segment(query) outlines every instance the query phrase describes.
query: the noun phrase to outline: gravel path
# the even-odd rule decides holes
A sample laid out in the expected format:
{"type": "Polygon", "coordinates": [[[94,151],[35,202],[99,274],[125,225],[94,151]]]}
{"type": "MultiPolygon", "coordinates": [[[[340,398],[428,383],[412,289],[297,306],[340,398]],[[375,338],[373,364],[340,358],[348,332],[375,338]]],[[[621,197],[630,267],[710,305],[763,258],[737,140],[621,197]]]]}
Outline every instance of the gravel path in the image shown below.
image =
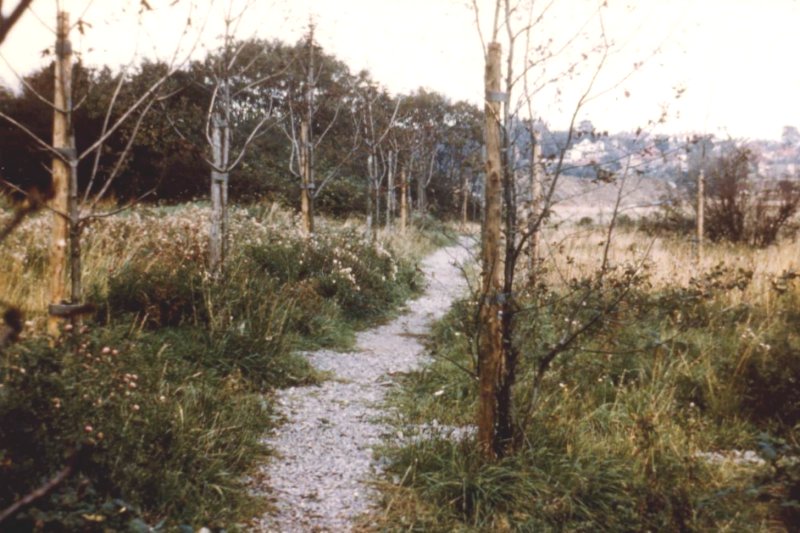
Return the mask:
{"type": "Polygon", "coordinates": [[[442,316],[464,289],[464,282],[458,265],[469,259],[466,241],[459,245],[441,249],[429,256],[421,265],[429,285],[424,295],[408,304],[409,311],[388,324],[359,333],[355,351],[346,353],[323,350],[306,354],[317,369],[331,372],[333,378],[318,386],[290,388],[278,392],[277,400],[288,421],[267,438],[267,443],[279,456],[263,469],[263,479],[277,512],[257,519],[252,530],[269,532],[320,531],[342,532],[350,530],[354,519],[369,510],[372,494],[366,483],[377,467],[373,460],[373,449],[387,429],[376,421],[381,416],[380,405],[391,384],[391,374],[413,370],[421,362],[423,350],[420,337],[426,334],[431,323],[442,316]]]}

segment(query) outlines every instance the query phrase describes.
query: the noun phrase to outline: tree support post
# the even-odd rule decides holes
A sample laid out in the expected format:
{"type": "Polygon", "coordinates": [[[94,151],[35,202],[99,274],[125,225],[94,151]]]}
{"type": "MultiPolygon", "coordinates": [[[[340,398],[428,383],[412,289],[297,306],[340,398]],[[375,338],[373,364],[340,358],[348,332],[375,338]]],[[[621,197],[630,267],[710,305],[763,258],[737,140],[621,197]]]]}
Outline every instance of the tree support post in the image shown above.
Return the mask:
{"type": "MultiPolygon", "coordinates": [[[[66,250],[71,237],[69,225],[69,199],[71,176],[71,165],[67,162],[75,159],[74,141],[70,135],[72,71],[71,67],[72,53],[69,37],[69,13],[62,11],[57,14],[56,57],[54,72],[54,99],[53,146],[60,155],[53,158],[52,167],[52,181],[53,195],[50,204],[53,214],[51,236],[49,270],[51,307],[63,305],[66,295],[65,281],[67,260],[66,250]]],[[[59,334],[60,318],[51,313],[48,319],[47,332],[54,337],[59,334]]]]}
{"type": "Polygon", "coordinates": [[[501,257],[502,177],[500,128],[501,114],[501,100],[493,96],[500,94],[501,72],[501,45],[493,41],[488,47],[485,72],[485,85],[486,93],[484,129],[486,152],[485,214],[482,235],[481,249],[482,271],[482,299],[479,318],[481,326],[478,364],[479,370],[478,442],[483,454],[491,460],[497,456],[496,444],[498,416],[497,393],[503,362],[502,313],[501,295],[503,264],[501,257]]]}

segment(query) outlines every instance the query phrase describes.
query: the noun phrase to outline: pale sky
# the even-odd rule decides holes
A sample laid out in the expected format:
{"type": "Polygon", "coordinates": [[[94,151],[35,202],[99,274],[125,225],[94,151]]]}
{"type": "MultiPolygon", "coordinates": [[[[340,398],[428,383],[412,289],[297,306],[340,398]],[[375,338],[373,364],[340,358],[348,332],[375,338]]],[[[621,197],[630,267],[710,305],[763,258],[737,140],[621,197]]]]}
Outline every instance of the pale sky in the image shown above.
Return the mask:
{"type": "MultiPolygon", "coordinates": [[[[590,118],[598,129],[612,131],[633,130],[660,116],[666,106],[666,122],[654,130],[669,133],[705,132],[738,138],[779,138],[783,125],[800,126],[800,61],[800,0],[610,0],[602,18],[613,50],[595,85],[596,97],[579,112],[579,119],[590,118]],[[678,89],[685,89],[680,99],[673,98],[678,89]],[[642,67],[634,71],[633,63],[643,61],[642,67]]],[[[278,38],[292,43],[301,37],[311,16],[316,21],[319,44],[357,70],[367,68],[375,79],[394,92],[405,92],[421,86],[479,104],[483,94],[483,56],[470,0],[253,0],[239,30],[240,37],[278,38]]],[[[147,0],[155,10],[139,15],[139,0],[61,0],[74,21],[82,14],[87,23],[83,37],[75,30],[72,43],[87,63],[119,65],[140,56],[167,58],[172,55],[187,18],[191,15],[193,25],[183,40],[182,59],[193,42],[198,44],[195,57],[214,45],[221,28],[219,13],[228,0],[180,0],[175,7],[168,7],[174,0],[147,0]]],[[[584,28],[580,36],[548,69],[548,77],[564,70],[569,62],[598,43],[599,19],[589,19],[598,4],[596,0],[556,0],[554,7],[534,30],[535,39],[545,41],[551,36],[556,47],[584,28]]],[[[40,51],[52,46],[56,4],[55,0],[33,0],[33,13],[27,13],[0,50],[17,72],[26,73],[45,62],[40,51]]],[[[534,106],[554,130],[564,128],[598,56],[589,54],[589,60],[580,63],[573,79],[562,79],[535,96],[534,106]]],[[[7,84],[16,85],[8,68],[0,62],[0,76],[7,84]]],[[[490,13],[492,0],[478,0],[483,16],[490,13]]],[[[548,2],[537,0],[535,8],[548,2]]]]}

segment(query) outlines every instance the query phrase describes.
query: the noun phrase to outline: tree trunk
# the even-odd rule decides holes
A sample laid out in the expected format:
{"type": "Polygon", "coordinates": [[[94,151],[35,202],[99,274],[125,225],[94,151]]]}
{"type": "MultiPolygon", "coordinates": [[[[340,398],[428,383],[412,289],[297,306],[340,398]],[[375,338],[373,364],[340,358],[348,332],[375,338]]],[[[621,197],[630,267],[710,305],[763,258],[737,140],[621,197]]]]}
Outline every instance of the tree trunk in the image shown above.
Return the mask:
{"type": "MultiPolygon", "coordinates": [[[[70,183],[70,165],[64,160],[55,156],[52,165],[52,183],[54,195],[50,202],[50,207],[54,210],[52,224],[49,268],[50,288],[50,304],[62,304],[65,298],[65,273],[67,261],[66,250],[69,235],[68,202],[70,183]]],[[[55,75],[53,138],[53,146],[67,158],[74,160],[75,155],[70,133],[71,93],[71,44],[69,40],[69,15],[65,12],[59,12],[57,24],[55,75]]],[[[59,332],[59,319],[51,315],[48,319],[47,332],[55,337],[59,332]]]]}
{"type": "Polygon", "coordinates": [[[374,168],[375,161],[374,157],[371,153],[367,158],[367,171],[368,177],[367,184],[368,186],[366,200],[366,224],[365,237],[371,241],[373,237],[373,200],[374,196],[373,191],[375,187],[374,168]]]}
{"type": "Polygon", "coordinates": [[[417,175],[417,212],[421,215],[425,212],[426,208],[425,187],[424,181],[421,175],[417,175]]]}
{"type": "Polygon", "coordinates": [[[222,159],[225,170],[222,176],[222,181],[220,185],[221,191],[221,256],[223,266],[228,254],[228,193],[230,161],[230,144],[231,140],[230,117],[227,117],[223,125],[223,144],[222,159]]]}
{"type": "Polygon", "coordinates": [[[309,125],[305,120],[301,123],[300,132],[300,142],[298,160],[301,176],[301,210],[303,222],[303,230],[306,236],[311,236],[314,232],[313,193],[314,195],[311,159],[311,150],[309,136],[309,125]]]}
{"type": "Polygon", "coordinates": [[[375,230],[373,233],[373,240],[376,238],[377,230],[379,226],[381,215],[381,200],[379,184],[377,178],[373,185],[373,190],[374,216],[374,222],[375,230]]]}
{"type": "Polygon", "coordinates": [[[300,142],[298,158],[301,176],[301,210],[303,222],[303,231],[307,238],[314,233],[314,203],[315,195],[314,170],[314,148],[312,136],[312,124],[314,112],[313,105],[313,95],[315,83],[314,72],[314,25],[310,24],[307,41],[308,55],[308,64],[305,87],[305,110],[300,126],[300,142]]]}
{"type": "MultiPolygon", "coordinates": [[[[500,99],[503,103],[503,109],[501,145],[502,192],[504,209],[504,231],[505,243],[502,292],[499,296],[499,313],[501,325],[501,349],[498,365],[496,399],[497,413],[496,432],[494,438],[494,450],[496,455],[501,456],[506,455],[513,445],[512,389],[516,378],[517,353],[513,344],[513,328],[514,306],[513,291],[516,263],[515,259],[516,235],[519,228],[517,224],[516,165],[516,147],[511,141],[511,114],[507,92],[494,95],[490,92],[490,99],[500,99]]],[[[506,87],[509,92],[512,85],[513,45],[507,57],[506,87]]]]}
{"type": "Polygon", "coordinates": [[[468,222],[468,215],[469,195],[471,191],[468,186],[469,185],[469,181],[467,177],[468,173],[462,170],[461,190],[462,194],[461,211],[461,224],[462,228],[465,228],[468,222]]]}
{"type": "MultiPolygon", "coordinates": [[[[705,175],[704,168],[701,167],[697,180],[697,213],[696,236],[696,255],[697,265],[700,266],[703,260],[704,252],[704,208],[705,200],[704,196],[705,184],[705,175]]],[[[703,166],[705,163],[703,160],[703,166]]]]}
{"type": "Polygon", "coordinates": [[[70,175],[68,204],[69,226],[70,266],[71,295],[69,303],[76,304],[80,304],[82,300],[82,282],[81,277],[82,273],[81,250],[81,226],[78,196],[78,180],[77,161],[73,160],[70,165],[70,175]]]}
{"type": "Polygon", "coordinates": [[[493,42],[489,44],[485,74],[485,85],[487,96],[485,107],[486,181],[485,188],[485,216],[482,237],[482,304],[480,310],[479,379],[478,440],[482,453],[488,458],[495,458],[497,454],[496,440],[498,419],[497,392],[498,381],[503,361],[501,291],[503,267],[501,256],[502,178],[499,125],[501,118],[501,103],[491,96],[500,93],[500,65],[501,48],[499,43],[493,42]]]}
{"type": "Polygon", "coordinates": [[[400,229],[402,234],[406,233],[408,218],[408,182],[406,168],[402,166],[400,176],[400,229]]]}
{"type": "Polygon", "coordinates": [[[395,167],[394,169],[395,160],[393,151],[389,150],[388,155],[387,180],[386,205],[386,223],[385,223],[387,230],[390,230],[392,226],[392,217],[394,213],[394,175],[395,167]]]}
{"type": "Polygon", "coordinates": [[[222,120],[216,112],[212,118],[212,156],[214,167],[211,171],[211,188],[210,192],[212,208],[209,236],[209,270],[215,274],[219,273],[223,260],[223,204],[224,196],[223,192],[225,179],[222,171],[223,167],[223,127],[222,120]]]}
{"type": "Polygon", "coordinates": [[[529,260],[529,284],[532,288],[537,282],[537,275],[539,267],[540,241],[541,210],[542,182],[542,167],[540,163],[541,155],[541,147],[538,140],[532,133],[531,140],[531,148],[530,179],[531,197],[529,209],[528,220],[529,242],[528,246],[529,260]]]}

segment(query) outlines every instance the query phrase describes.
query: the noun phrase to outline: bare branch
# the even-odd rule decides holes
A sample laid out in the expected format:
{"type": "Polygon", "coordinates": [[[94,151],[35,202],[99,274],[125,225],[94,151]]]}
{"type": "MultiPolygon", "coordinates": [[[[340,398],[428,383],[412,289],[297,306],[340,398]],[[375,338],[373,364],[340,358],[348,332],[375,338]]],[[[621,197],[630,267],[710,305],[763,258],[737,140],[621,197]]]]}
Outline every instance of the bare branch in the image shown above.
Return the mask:
{"type": "MultiPolygon", "coordinates": [[[[122,152],[119,156],[113,169],[106,179],[102,187],[95,197],[89,210],[93,212],[96,206],[104,196],[122,168],[122,166],[132,147],[143,120],[156,100],[150,100],[140,114],[127,142],[122,152]]],[[[87,197],[84,198],[84,204],[88,196],[88,186],[87,188],[87,197]]]]}
{"type": "Polygon", "coordinates": [[[66,113],[66,110],[60,109],[49,99],[42,95],[22,76],[16,70],[7,59],[4,54],[0,53],[0,58],[18,81],[22,84],[24,88],[28,90],[30,94],[31,94],[51,109],[58,112],[66,113]]]}
{"type": "Polygon", "coordinates": [[[4,42],[8,34],[18,21],[25,10],[29,7],[33,0],[19,0],[18,4],[14,8],[8,17],[3,17],[1,12],[0,15],[0,43],[4,42]]]}
{"type": "Polygon", "coordinates": [[[47,142],[43,140],[37,135],[24,125],[4,112],[0,110],[0,118],[4,119],[22,131],[37,143],[41,147],[50,152],[53,156],[58,158],[67,163],[69,163],[67,157],[47,142]]]}
{"type": "Polygon", "coordinates": [[[84,216],[79,220],[83,225],[92,221],[113,216],[125,211],[129,210],[146,198],[156,193],[156,188],[154,188],[147,191],[141,195],[122,206],[116,209],[102,213],[94,213],[84,216]]]}
{"type": "Polygon", "coordinates": [[[81,160],[94,151],[99,149],[102,145],[130,116],[134,112],[145,102],[152,97],[160,87],[174,72],[171,68],[167,73],[159,79],[126,110],[108,130],[78,156],[78,160],[81,160]]]}
{"type": "MultiPolygon", "coordinates": [[[[106,131],[107,131],[113,110],[123,85],[124,75],[121,71],[118,77],[118,81],[115,88],[110,101],[107,107],[106,112],[101,130],[101,138],[106,131]]],[[[100,157],[102,152],[102,143],[96,151],[89,182],[86,188],[84,195],[83,202],[87,201],[96,178],[99,166],[100,157]]]]}

